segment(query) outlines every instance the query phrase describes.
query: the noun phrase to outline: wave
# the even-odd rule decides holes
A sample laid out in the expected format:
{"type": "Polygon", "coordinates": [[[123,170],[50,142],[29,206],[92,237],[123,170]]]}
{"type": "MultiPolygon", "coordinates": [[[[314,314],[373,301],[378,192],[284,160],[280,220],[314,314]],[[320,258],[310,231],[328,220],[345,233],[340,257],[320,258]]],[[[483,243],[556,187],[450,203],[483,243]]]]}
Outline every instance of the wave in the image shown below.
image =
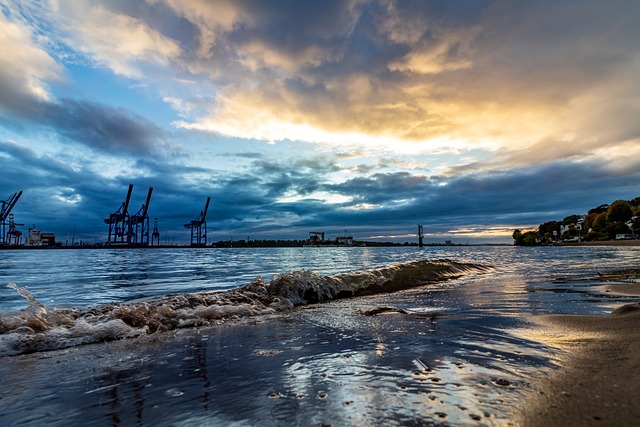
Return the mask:
{"type": "Polygon", "coordinates": [[[474,271],[486,271],[488,267],[480,265],[449,260],[417,260],[374,270],[359,271],[329,276],[320,276],[308,270],[295,271],[277,275],[267,284],[260,275],[250,283],[237,289],[223,292],[173,294],[130,303],[111,303],[87,309],[50,309],[35,299],[26,288],[11,284],[6,286],[14,289],[28,301],[28,307],[17,313],[0,315],[0,356],[7,356],[72,347],[79,345],[141,336],[181,328],[216,325],[231,319],[277,314],[291,310],[298,306],[345,298],[393,292],[452,279],[474,271]]]}

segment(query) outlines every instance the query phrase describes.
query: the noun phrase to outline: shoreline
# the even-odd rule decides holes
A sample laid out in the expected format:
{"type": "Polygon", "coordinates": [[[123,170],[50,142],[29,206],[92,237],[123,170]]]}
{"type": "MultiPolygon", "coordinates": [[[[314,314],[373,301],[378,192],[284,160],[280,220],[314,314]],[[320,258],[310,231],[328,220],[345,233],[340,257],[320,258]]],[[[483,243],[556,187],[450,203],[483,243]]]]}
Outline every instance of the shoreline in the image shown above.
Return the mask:
{"type": "Polygon", "coordinates": [[[577,242],[562,242],[556,243],[552,246],[622,246],[626,247],[633,246],[640,246],[640,238],[635,240],[617,240],[599,241],[577,242]]]}
{"type": "MultiPolygon", "coordinates": [[[[517,425],[528,427],[571,426],[603,426],[607,425],[626,426],[640,425],[640,408],[637,404],[637,399],[640,394],[640,383],[636,380],[640,375],[640,343],[637,332],[640,328],[640,303],[631,303],[618,308],[606,316],[550,315],[533,318],[538,339],[560,350],[559,367],[534,381],[530,392],[517,412],[515,419],[517,425]]],[[[640,296],[640,283],[602,286],[604,291],[622,295],[640,296]]]]}

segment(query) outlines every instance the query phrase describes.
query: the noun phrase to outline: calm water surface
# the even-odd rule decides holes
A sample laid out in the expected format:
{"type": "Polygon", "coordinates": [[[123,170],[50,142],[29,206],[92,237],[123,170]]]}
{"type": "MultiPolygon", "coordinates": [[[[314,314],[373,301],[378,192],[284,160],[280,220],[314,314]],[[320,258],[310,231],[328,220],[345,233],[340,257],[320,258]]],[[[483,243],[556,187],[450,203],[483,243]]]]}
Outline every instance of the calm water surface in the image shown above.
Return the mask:
{"type": "Polygon", "coordinates": [[[591,248],[440,247],[436,248],[346,248],[0,251],[0,313],[24,309],[26,302],[15,290],[3,287],[10,282],[26,288],[47,307],[84,307],[166,294],[230,289],[246,284],[261,274],[267,281],[275,274],[291,270],[307,269],[323,275],[378,268],[413,259],[452,259],[494,266],[492,270],[423,288],[387,295],[341,300],[297,310],[281,316],[216,327],[192,329],[56,351],[0,358],[0,425],[181,425],[185,426],[208,425],[506,425],[534,375],[553,368],[557,352],[519,333],[530,315],[549,313],[607,314],[615,307],[635,299],[603,293],[596,278],[601,273],[640,267],[640,248],[595,247],[591,248]],[[399,311],[377,316],[365,316],[361,313],[375,307],[391,307],[399,311]]]}

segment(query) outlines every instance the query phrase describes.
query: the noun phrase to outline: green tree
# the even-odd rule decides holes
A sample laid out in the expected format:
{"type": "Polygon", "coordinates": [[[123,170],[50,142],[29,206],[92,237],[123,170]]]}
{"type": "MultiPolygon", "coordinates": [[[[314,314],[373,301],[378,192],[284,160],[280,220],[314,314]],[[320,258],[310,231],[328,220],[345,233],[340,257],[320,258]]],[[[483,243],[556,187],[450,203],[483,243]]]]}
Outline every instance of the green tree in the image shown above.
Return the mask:
{"type": "Polygon", "coordinates": [[[621,222],[613,222],[615,223],[611,223],[606,227],[606,231],[608,235],[609,239],[615,239],[616,235],[619,234],[630,234],[630,230],[629,228],[625,223],[621,222]]]}
{"type": "Polygon", "coordinates": [[[576,224],[581,218],[581,216],[576,214],[572,215],[571,215],[564,218],[562,222],[563,225],[576,224]]]}
{"type": "Polygon", "coordinates": [[[512,237],[514,240],[514,245],[518,246],[523,244],[523,239],[522,232],[518,229],[517,229],[513,231],[512,237]]]}
{"type": "Polygon", "coordinates": [[[519,246],[531,246],[539,244],[538,239],[538,231],[532,231],[520,232],[522,231],[517,229],[513,232],[512,236],[514,240],[514,245],[519,246]]]}
{"type": "Polygon", "coordinates": [[[575,227],[571,227],[562,235],[563,239],[573,238],[578,236],[578,229],[575,227]]]}
{"type": "Polygon", "coordinates": [[[561,223],[557,221],[550,221],[540,225],[538,229],[539,234],[544,237],[548,239],[560,236],[560,229],[561,223]],[[556,235],[553,234],[554,231],[556,231],[556,235]]]}
{"type": "Polygon", "coordinates": [[[609,223],[620,222],[625,222],[629,220],[633,215],[632,211],[631,206],[628,201],[622,200],[617,200],[610,205],[607,211],[607,220],[609,223]]]}

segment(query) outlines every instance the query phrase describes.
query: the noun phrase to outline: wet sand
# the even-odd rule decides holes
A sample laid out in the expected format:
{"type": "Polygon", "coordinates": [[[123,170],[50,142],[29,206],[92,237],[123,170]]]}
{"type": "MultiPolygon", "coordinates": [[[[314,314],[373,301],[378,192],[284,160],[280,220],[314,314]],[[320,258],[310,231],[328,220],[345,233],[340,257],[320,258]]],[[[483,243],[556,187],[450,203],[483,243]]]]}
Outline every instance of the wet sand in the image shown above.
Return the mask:
{"type": "MultiPolygon", "coordinates": [[[[633,303],[620,307],[607,316],[585,316],[553,315],[535,319],[541,329],[541,340],[563,350],[559,363],[560,368],[549,373],[535,383],[530,396],[523,400],[525,406],[520,409],[516,424],[524,426],[640,426],[640,406],[638,400],[640,393],[640,303],[633,303]]],[[[605,285],[603,291],[620,294],[640,296],[640,283],[605,285]]]]}

